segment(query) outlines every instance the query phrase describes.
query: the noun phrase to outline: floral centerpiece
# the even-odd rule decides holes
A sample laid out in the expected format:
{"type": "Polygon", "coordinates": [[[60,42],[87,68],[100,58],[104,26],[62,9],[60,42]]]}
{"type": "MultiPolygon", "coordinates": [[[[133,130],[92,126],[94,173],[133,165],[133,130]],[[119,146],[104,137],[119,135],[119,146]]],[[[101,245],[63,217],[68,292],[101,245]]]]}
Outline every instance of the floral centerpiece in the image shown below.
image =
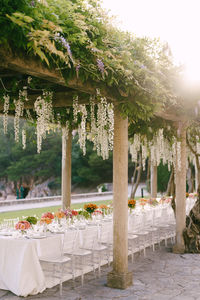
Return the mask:
{"type": "Polygon", "coordinates": [[[90,217],[90,213],[85,210],[82,209],[81,208],[78,212],[79,217],[84,217],[85,219],[89,219],[90,217]]]}
{"type": "Polygon", "coordinates": [[[132,212],[132,209],[134,209],[136,205],[136,200],[135,199],[131,199],[129,200],[128,201],[128,207],[130,208],[130,212],[132,212]]]}
{"type": "Polygon", "coordinates": [[[105,204],[101,204],[99,207],[99,209],[101,209],[103,216],[106,214],[107,214],[109,207],[105,204]]]}
{"type": "Polygon", "coordinates": [[[64,210],[65,217],[68,218],[72,218],[72,210],[69,208],[68,208],[64,210]]]}
{"type": "Polygon", "coordinates": [[[98,207],[96,204],[90,203],[88,204],[86,204],[85,203],[84,208],[88,213],[92,214],[98,207]]]}
{"type": "Polygon", "coordinates": [[[48,218],[53,220],[54,219],[54,215],[50,212],[45,212],[47,213],[43,213],[41,217],[42,218],[48,218]]]}
{"type": "Polygon", "coordinates": [[[17,230],[21,230],[22,233],[26,232],[26,230],[28,230],[31,226],[31,225],[28,221],[24,220],[23,221],[19,221],[15,226],[16,231],[17,230]]]}
{"type": "Polygon", "coordinates": [[[60,210],[54,213],[54,218],[61,219],[66,217],[66,216],[63,210],[60,210]]]}
{"type": "Polygon", "coordinates": [[[27,221],[32,225],[38,224],[37,223],[38,219],[37,218],[33,216],[30,216],[26,218],[26,222],[27,221]]]}
{"type": "Polygon", "coordinates": [[[40,223],[43,224],[47,224],[47,225],[52,223],[52,219],[50,218],[43,218],[45,217],[41,218],[40,223]]]}
{"type": "Polygon", "coordinates": [[[140,204],[144,209],[144,207],[147,203],[147,199],[141,198],[140,198],[139,202],[140,200],[140,204]]]}
{"type": "Polygon", "coordinates": [[[54,220],[54,216],[51,212],[47,212],[43,214],[42,214],[40,222],[42,224],[48,224],[52,223],[53,218],[54,220]]]}
{"type": "Polygon", "coordinates": [[[74,217],[79,215],[78,211],[74,210],[70,211],[72,212],[72,216],[74,217]]]}

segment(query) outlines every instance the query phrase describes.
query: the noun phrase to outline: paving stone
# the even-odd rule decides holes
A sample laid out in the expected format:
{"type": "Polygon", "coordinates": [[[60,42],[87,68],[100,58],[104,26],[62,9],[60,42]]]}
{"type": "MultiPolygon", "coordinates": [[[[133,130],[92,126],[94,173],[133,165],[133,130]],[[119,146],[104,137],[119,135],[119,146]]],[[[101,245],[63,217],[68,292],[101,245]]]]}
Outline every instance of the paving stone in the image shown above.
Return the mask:
{"type": "MultiPolygon", "coordinates": [[[[72,280],[63,284],[63,296],[60,298],[59,291],[59,286],[47,290],[40,294],[33,296],[28,296],[26,300],[100,300],[183,300],[200,300],[200,288],[199,283],[200,267],[200,255],[186,254],[181,255],[170,253],[170,249],[162,247],[162,248],[154,252],[148,249],[147,253],[147,257],[144,258],[143,255],[136,255],[133,265],[129,260],[129,270],[133,272],[133,286],[132,286],[125,290],[114,289],[106,287],[107,277],[107,272],[112,269],[107,267],[108,266],[102,268],[102,277],[95,279],[93,273],[91,273],[85,276],[85,283],[83,287],[80,286],[80,279],[76,279],[75,288],[74,290],[72,280]]],[[[0,290],[0,300],[22,300],[23,298],[14,295],[8,291],[0,290]]]]}

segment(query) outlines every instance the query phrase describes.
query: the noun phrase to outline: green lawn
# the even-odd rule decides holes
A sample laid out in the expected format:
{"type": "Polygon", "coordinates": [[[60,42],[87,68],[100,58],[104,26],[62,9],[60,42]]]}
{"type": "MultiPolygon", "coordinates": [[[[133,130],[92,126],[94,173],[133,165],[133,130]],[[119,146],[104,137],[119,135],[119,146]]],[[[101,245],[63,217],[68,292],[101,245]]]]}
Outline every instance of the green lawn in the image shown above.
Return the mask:
{"type": "MultiPolygon", "coordinates": [[[[60,207],[61,206],[53,206],[51,207],[46,207],[29,209],[17,211],[12,211],[4,212],[0,213],[0,222],[4,219],[12,218],[16,218],[19,217],[20,219],[24,216],[31,216],[35,215],[40,218],[42,214],[43,213],[49,211],[49,212],[53,212],[57,211],[60,207]]],[[[109,204],[113,201],[109,200],[106,200],[102,201],[91,202],[97,205],[104,204],[109,204]]],[[[81,203],[73,204],[72,207],[74,209],[83,208],[84,204],[89,202],[84,202],[86,203],[81,203]]]]}

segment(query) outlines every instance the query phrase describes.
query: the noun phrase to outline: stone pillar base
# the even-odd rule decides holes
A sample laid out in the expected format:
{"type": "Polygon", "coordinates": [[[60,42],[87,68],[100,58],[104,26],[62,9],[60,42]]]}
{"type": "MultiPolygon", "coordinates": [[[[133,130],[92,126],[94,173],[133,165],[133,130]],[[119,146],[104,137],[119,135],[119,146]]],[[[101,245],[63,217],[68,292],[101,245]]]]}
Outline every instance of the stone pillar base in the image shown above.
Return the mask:
{"type": "Polygon", "coordinates": [[[107,274],[107,286],[113,288],[121,289],[125,289],[133,284],[133,276],[132,272],[122,273],[117,273],[113,271],[112,271],[107,274]]]}
{"type": "Polygon", "coordinates": [[[175,244],[172,249],[172,252],[176,254],[184,254],[185,252],[185,247],[186,246],[182,245],[175,244]]]}

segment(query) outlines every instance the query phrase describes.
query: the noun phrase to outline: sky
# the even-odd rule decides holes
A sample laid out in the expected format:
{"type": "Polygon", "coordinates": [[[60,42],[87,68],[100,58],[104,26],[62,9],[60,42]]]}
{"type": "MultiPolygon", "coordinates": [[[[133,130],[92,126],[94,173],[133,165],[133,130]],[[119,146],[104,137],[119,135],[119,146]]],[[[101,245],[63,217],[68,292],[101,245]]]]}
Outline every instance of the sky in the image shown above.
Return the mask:
{"type": "Polygon", "coordinates": [[[183,63],[185,66],[185,76],[188,81],[195,82],[200,81],[200,0],[103,0],[103,7],[110,10],[110,14],[118,16],[119,24],[121,28],[132,32],[139,36],[159,37],[163,41],[167,41],[170,46],[176,63],[183,63]]]}

